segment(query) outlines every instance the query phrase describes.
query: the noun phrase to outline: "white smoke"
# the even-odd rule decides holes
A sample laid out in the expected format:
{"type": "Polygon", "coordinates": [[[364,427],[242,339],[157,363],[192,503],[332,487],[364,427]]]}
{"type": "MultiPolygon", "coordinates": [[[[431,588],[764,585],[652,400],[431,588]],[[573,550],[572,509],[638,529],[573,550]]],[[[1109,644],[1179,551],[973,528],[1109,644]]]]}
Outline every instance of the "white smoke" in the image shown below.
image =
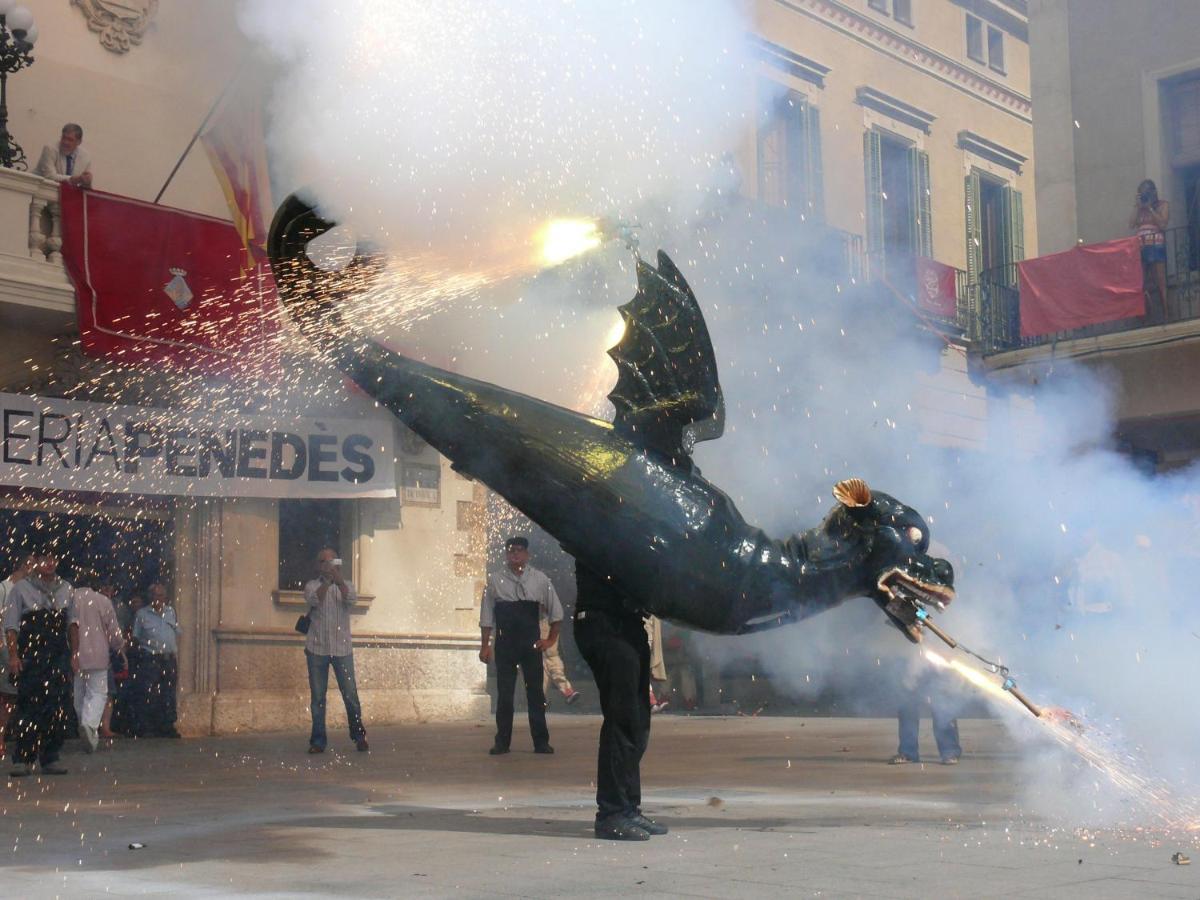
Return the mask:
{"type": "MultiPolygon", "coordinates": [[[[1185,791],[1200,737],[1193,711],[1200,645],[1192,583],[1200,554],[1194,470],[1148,479],[1113,449],[1112,385],[1102,372],[1060,364],[1040,384],[1009,393],[995,382],[975,402],[989,411],[980,446],[957,449],[927,443],[922,409],[939,365],[953,356],[897,303],[868,297],[831,273],[838,248],[797,223],[784,228],[728,201],[729,152],[744,140],[755,118],[750,66],[743,55],[746,24],[727,3],[660,2],[435,4],[354,0],[332,7],[307,0],[244,0],[242,22],[287,68],[274,110],[273,151],[295,185],[309,185],[328,214],[385,237],[394,249],[484,266],[526,242],[538,224],[556,216],[611,214],[641,220],[643,248],[665,247],[687,276],[708,316],[728,406],[726,436],[696,452],[705,475],[733,496],[746,518],[780,537],[816,524],[831,506],[830,488],[837,479],[857,475],[923,512],[957,568],[959,599],[938,621],[967,645],[1004,662],[1033,699],[1086,713],[1095,726],[1117,730],[1142,759],[1185,791]]],[[[629,256],[611,245],[579,264],[503,285],[504,304],[446,310],[414,331],[410,340],[468,373],[586,410],[616,375],[601,353],[617,306],[634,291],[629,256]]],[[[884,694],[915,652],[864,600],[769,636],[713,641],[727,652],[755,651],[776,684],[810,697],[833,677],[884,694]]],[[[1086,818],[1113,807],[1090,795],[1073,807],[1063,799],[1082,774],[1059,754],[1053,766],[1031,752],[1038,774],[1029,802],[1086,818]]]]}

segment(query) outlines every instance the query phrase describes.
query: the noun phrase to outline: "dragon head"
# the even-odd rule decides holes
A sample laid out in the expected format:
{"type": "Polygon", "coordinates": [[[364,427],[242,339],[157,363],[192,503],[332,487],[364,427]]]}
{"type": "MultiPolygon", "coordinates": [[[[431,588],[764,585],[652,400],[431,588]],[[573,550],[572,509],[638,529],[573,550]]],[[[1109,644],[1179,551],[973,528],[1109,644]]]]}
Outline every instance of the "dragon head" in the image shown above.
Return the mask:
{"type": "Polygon", "coordinates": [[[914,643],[921,641],[922,633],[918,610],[928,606],[936,610],[944,609],[954,598],[954,571],[949,561],[929,555],[930,534],[928,525],[918,512],[889,495],[873,491],[860,479],[848,479],[835,485],[833,493],[839,504],[826,523],[856,546],[865,557],[859,569],[863,589],[888,615],[893,623],[914,643]]]}

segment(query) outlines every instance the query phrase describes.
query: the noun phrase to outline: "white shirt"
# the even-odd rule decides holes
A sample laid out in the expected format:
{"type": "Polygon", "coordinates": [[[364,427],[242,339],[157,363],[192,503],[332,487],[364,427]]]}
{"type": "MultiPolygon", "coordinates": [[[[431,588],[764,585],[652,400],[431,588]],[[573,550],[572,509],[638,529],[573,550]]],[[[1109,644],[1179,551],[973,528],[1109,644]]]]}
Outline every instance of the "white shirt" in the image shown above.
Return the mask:
{"type": "Polygon", "coordinates": [[[3,631],[19,631],[21,618],[24,613],[36,609],[44,609],[65,611],[69,606],[72,587],[67,581],[60,579],[47,583],[35,576],[29,576],[9,587],[7,594],[7,602],[3,617],[3,631]]]}
{"type": "Polygon", "coordinates": [[[481,627],[495,628],[495,605],[499,602],[530,601],[540,604],[539,617],[546,619],[552,624],[563,620],[563,608],[550,579],[541,571],[527,564],[519,577],[507,565],[489,574],[482,599],[479,622],[481,627]]]}

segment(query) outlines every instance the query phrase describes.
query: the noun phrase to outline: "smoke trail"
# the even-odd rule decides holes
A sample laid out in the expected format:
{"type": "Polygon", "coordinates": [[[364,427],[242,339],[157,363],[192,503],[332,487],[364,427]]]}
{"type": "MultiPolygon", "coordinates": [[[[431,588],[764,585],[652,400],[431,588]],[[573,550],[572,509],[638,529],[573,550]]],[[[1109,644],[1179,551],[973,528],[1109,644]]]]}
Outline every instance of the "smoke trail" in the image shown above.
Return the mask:
{"type": "MultiPolygon", "coordinates": [[[[513,264],[536,227],[554,216],[615,214],[641,221],[643,246],[667,248],[688,277],[708,316],[728,405],[726,436],[696,451],[705,475],[731,493],[748,519],[780,536],[813,525],[830,507],[829,487],[840,478],[857,475],[924,512],[956,566],[960,598],[941,623],[966,643],[1002,657],[1036,701],[1068,705],[1119,732],[1155,770],[1186,787],[1200,732],[1190,711],[1200,646],[1189,581],[1197,565],[1197,476],[1193,470],[1147,479],[1113,449],[1112,385],[1103,371],[1060,364],[1040,383],[1013,390],[938,374],[962,363],[885,295],[858,289],[838,272],[839,247],[818,230],[769,217],[728,197],[735,174],[724,157],[752,123],[746,64],[739,51],[746,26],[726,4],[707,4],[701,17],[685,2],[586,4],[348,2],[333,14],[317,3],[245,0],[243,26],[284,61],[288,74],[278,98],[272,148],[295,184],[311,185],[327,213],[381,236],[401,252],[427,254],[474,272],[513,264]],[[930,438],[946,404],[958,408],[959,437],[930,438]]],[[[432,313],[403,338],[473,374],[578,408],[595,387],[614,307],[634,290],[628,256],[612,246],[530,281],[507,279],[467,316],[432,313]]],[[[755,650],[776,683],[810,696],[832,677],[864,697],[885,696],[916,655],[865,600],[779,633],[713,645],[755,650]]],[[[1031,805],[1089,820],[1121,806],[1104,787],[1085,797],[1070,791],[1088,772],[1031,754],[1031,805]]]]}

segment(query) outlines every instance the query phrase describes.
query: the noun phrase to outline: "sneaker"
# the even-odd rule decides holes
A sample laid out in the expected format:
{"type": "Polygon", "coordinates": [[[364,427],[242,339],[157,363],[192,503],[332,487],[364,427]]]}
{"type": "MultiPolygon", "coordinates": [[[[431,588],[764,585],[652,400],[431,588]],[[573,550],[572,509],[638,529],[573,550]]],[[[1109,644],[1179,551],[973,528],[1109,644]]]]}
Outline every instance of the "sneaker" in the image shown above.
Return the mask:
{"type": "Polygon", "coordinates": [[[498,755],[503,755],[509,753],[509,748],[501,745],[495,745],[489,749],[489,755],[497,756],[498,755]]]}
{"type": "Polygon", "coordinates": [[[18,766],[10,771],[10,776],[14,778],[28,777],[34,773],[34,767],[32,763],[27,763],[18,766]]]}
{"type": "Polygon", "coordinates": [[[658,836],[667,834],[669,830],[667,826],[648,818],[639,812],[629,817],[629,821],[633,824],[642,829],[652,836],[658,836]]]}
{"type": "Polygon", "coordinates": [[[663,712],[670,705],[668,700],[664,699],[651,707],[652,714],[657,714],[663,712]]]}
{"type": "Polygon", "coordinates": [[[629,818],[622,816],[612,816],[605,819],[597,821],[595,825],[595,836],[600,839],[623,841],[649,841],[650,833],[637,825],[629,818]]]}
{"type": "Polygon", "coordinates": [[[356,748],[358,752],[368,752],[370,748],[367,740],[365,736],[357,739],[356,742],[356,748]]]}
{"type": "Polygon", "coordinates": [[[565,702],[570,705],[574,704],[579,698],[581,694],[578,690],[571,689],[570,693],[565,695],[565,702]]]}
{"type": "Polygon", "coordinates": [[[901,765],[919,761],[910,758],[902,754],[897,754],[889,760],[889,765],[901,765]]]}
{"type": "Polygon", "coordinates": [[[68,774],[68,770],[56,763],[43,763],[40,767],[41,773],[45,775],[63,775],[68,774]]]}
{"type": "Polygon", "coordinates": [[[949,766],[957,765],[959,762],[959,757],[955,756],[949,756],[941,758],[941,764],[949,766]]]}
{"type": "Polygon", "coordinates": [[[85,742],[85,752],[89,753],[94,753],[98,747],[99,739],[97,729],[91,726],[80,724],[80,734],[85,742]]]}
{"type": "Polygon", "coordinates": [[[534,753],[539,754],[554,754],[554,748],[547,743],[534,746],[534,753]]]}

